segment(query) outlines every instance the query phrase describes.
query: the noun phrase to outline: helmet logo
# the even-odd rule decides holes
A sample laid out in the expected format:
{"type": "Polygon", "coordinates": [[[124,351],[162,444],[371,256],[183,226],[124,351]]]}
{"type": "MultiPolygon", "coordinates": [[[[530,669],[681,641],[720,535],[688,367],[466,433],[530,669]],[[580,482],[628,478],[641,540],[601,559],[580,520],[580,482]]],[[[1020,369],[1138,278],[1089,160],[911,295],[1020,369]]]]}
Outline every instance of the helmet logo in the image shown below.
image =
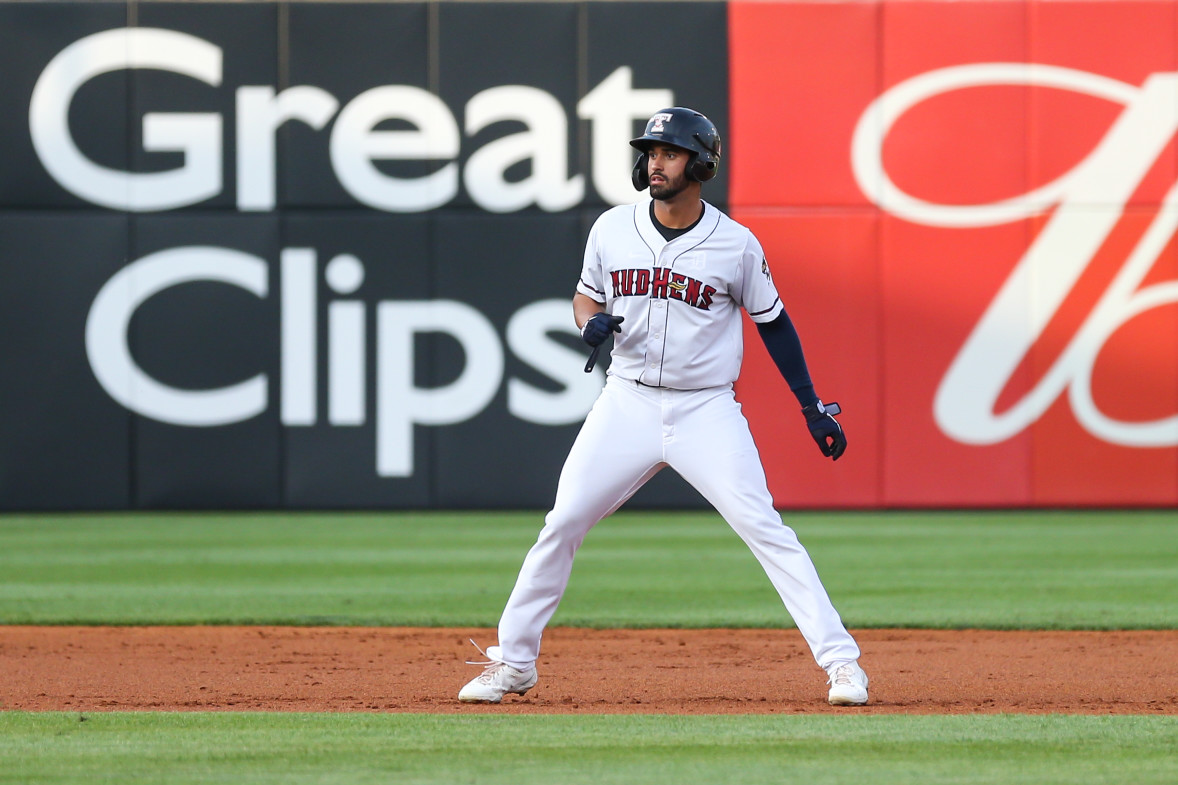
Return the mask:
{"type": "Polygon", "coordinates": [[[670,122],[674,116],[669,113],[659,113],[652,116],[651,123],[650,133],[661,133],[665,132],[665,123],[670,122]]]}

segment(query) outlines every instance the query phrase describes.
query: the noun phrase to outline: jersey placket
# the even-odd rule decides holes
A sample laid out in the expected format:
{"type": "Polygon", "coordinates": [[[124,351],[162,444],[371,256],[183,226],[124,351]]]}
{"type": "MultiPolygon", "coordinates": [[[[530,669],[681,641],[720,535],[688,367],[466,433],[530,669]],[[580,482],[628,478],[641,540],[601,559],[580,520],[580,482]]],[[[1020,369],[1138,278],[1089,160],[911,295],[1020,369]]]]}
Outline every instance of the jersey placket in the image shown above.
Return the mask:
{"type": "MultiPolygon", "coordinates": [[[[655,292],[652,287],[652,298],[650,302],[650,310],[646,359],[647,367],[644,371],[644,377],[651,379],[645,382],[655,386],[662,386],[662,370],[665,356],[669,318],[669,301],[665,296],[661,298],[655,297],[655,292]]],[[[661,258],[656,264],[656,270],[664,267],[661,258]]],[[[670,265],[665,265],[669,275],[670,265]]]]}

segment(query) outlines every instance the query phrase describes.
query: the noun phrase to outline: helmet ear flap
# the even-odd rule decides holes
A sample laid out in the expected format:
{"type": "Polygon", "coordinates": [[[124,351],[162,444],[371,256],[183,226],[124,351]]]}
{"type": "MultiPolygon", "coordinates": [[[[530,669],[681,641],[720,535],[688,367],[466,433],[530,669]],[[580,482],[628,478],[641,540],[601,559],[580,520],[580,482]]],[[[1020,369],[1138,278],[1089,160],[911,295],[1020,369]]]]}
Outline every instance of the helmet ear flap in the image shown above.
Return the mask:
{"type": "Polygon", "coordinates": [[[632,183],[635,189],[639,191],[646,189],[649,185],[648,160],[648,154],[643,152],[638,158],[632,171],[632,183]]]}
{"type": "Polygon", "coordinates": [[[708,178],[708,172],[706,167],[700,159],[699,155],[695,154],[687,172],[688,179],[699,182],[705,182],[708,178]]]}
{"type": "Polygon", "coordinates": [[[713,127],[710,127],[710,122],[703,118],[704,122],[708,123],[710,133],[706,134],[711,141],[711,145],[698,131],[691,136],[698,146],[694,151],[694,155],[690,169],[690,177],[700,182],[707,182],[716,176],[719,167],[721,148],[720,140],[713,127]]]}

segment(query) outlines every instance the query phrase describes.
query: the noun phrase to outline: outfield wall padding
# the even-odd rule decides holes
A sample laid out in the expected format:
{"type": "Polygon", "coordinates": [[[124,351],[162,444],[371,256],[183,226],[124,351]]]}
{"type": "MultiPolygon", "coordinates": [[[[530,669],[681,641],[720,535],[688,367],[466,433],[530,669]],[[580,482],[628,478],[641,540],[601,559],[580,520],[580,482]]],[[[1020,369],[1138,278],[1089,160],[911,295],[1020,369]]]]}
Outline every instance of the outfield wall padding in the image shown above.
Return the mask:
{"type": "MultiPolygon", "coordinates": [[[[0,2],[0,412],[0,510],[543,508],[550,503],[563,459],[603,380],[608,358],[590,375],[569,307],[589,226],[604,209],[640,198],[630,185],[631,139],[653,111],[675,103],[706,111],[724,136],[723,169],[703,195],[755,230],[803,343],[819,395],[842,404],[850,449],[837,464],[821,459],[751,323],[739,395],[761,450],[775,501],[784,508],[1171,506],[1178,502],[1178,205],[1178,2],[954,2],[882,0],[878,2],[426,3],[400,2],[0,2]]],[[[704,500],[670,471],[637,494],[632,506],[701,507],[704,500]]]]}

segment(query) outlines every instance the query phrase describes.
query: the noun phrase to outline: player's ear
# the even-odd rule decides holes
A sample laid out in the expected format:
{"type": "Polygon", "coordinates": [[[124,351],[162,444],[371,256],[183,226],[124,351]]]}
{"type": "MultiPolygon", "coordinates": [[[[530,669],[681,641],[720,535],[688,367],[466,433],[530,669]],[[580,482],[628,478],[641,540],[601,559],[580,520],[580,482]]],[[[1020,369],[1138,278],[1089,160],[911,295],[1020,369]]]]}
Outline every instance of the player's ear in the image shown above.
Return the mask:
{"type": "Polygon", "coordinates": [[[642,153],[638,158],[632,171],[632,182],[636,190],[640,191],[645,189],[649,186],[648,157],[647,153],[642,153]]]}

